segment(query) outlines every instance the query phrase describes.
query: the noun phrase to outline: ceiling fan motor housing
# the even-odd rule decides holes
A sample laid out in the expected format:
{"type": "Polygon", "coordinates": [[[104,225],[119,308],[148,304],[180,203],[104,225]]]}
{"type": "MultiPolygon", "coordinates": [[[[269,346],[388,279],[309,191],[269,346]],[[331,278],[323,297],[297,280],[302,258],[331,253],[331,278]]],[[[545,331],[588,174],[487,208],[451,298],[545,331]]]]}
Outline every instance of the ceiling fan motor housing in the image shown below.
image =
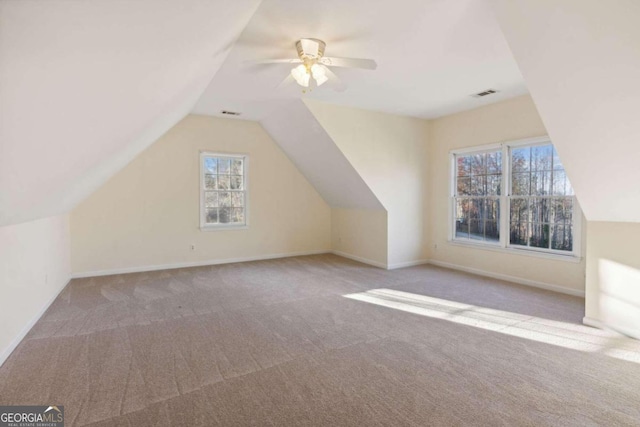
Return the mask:
{"type": "Polygon", "coordinates": [[[299,58],[303,60],[312,60],[321,58],[324,54],[326,45],[324,41],[318,39],[310,38],[304,38],[306,39],[301,39],[296,42],[296,47],[298,54],[299,58]]]}

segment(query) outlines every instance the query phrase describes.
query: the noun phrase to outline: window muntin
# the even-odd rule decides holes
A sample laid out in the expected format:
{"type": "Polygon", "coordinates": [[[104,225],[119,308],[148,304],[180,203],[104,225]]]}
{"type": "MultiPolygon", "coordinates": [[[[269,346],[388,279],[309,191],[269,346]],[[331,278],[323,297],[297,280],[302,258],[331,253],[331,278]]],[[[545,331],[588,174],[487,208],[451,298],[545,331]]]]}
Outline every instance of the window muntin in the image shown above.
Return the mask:
{"type": "Polygon", "coordinates": [[[454,205],[455,211],[455,238],[478,241],[498,243],[500,239],[500,201],[502,177],[502,151],[490,151],[486,152],[455,155],[455,163],[456,167],[454,205]]]}
{"type": "Polygon", "coordinates": [[[580,213],[571,184],[555,149],[548,139],[537,139],[482,147],[477,150],[467,149],[452,153],[452,198],[453,224],[451,236],[454,241],[568,255],[578,255],[577,243],[579,239],[580,213]]]}
{"type": "Polygon", "coordinates": [[[201,227],[209,228],[246,226],[247,186],[246,179],[247,157],[242,155],[201,153],[201,227]]]}

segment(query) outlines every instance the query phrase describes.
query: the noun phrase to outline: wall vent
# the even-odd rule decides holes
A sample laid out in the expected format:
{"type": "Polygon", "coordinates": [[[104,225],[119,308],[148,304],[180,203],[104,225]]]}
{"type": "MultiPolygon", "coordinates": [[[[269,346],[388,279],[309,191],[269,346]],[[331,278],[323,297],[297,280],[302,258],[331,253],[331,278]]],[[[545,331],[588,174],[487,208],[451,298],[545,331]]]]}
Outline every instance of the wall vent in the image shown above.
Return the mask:
{"type": "Polygon", "coordinates": [[[239,112],[229,111],[228,110],[224,110],[220,112],[225,115],[238,116],[242,113],[239,112]]]}
{"type": "Polygon", "coordinates": [[[479,98],[494,94],[498,92],[497,90],[492,89],[488,89],[481,92],[471,95],[473,97],[479,98]]]}

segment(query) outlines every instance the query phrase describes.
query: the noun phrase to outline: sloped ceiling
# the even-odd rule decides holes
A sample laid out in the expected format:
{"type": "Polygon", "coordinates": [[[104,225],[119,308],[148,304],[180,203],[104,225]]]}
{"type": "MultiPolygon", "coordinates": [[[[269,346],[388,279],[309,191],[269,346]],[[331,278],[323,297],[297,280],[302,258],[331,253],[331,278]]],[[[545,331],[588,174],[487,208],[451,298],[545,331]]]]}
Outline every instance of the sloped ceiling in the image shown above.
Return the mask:
{"type": "Polygon", "coordinates": [[[277,109],[261,122],[264,129],[273,138],[329,205],[333,207],[384,210],[383,206],[369,187],[333,141],[302,100],[292,100],[279,104],[277,109]]]}
{"type": "Polygon", "coordinates": [[[638,113],[640,104],[640,3],[636,0],[490,0],[498,20],[526,81],[541,116],[566,168],[586,217],[591,221],[611,221],[640,222],[640,121],[638,113]]]}
{"type": "Polygon", "coordinates": [[[46,1],[11,0],[0,2],[0,226],[67,212],[189,112],[226,57],[227,53],[257,8],[260,0],[136,0],[46,1]]]}

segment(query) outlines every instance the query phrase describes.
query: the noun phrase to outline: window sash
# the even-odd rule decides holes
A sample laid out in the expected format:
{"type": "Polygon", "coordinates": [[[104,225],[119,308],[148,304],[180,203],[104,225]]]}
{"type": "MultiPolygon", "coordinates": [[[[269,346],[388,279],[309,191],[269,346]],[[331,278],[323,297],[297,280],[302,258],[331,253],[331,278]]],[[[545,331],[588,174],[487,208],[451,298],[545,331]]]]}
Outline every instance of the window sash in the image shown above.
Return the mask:
{"type": "Polygon", "coordinates": [[[248,184],[247,180],[248,160],[248,156],[244,154],[236,154],[207,152],[201,151],[200,156],[200,229],[213,229],[246,228],[248,225],[248,184]],[[211,173],[205,166],[206,159],[229,160],[231,164],[235,160],[242,160],[242,174],[234,173],[230,163],[228,173],[220,173],[219,164],[217,161],[215,173],[211,173]],[[214,222],[216,223],[207,222],[207,216],[211,210],[216,210],[216,218],[220,219],[220,213],[222,209],[228,209],[229,215],[233,215],[236,213],[235,209],[242,209],[243,222],[214,222]],[[229,181],[229,188],[219,188],[219,177],[242,177],[242,189],[230,189],[231,183],[229,181]],[[216,201],[216,206],[207,206],[207,194],[216,193],[218,199],[221,193],[229,193],[229,206],[220,206],[220,200],[216,201]],[[235,206],[233,201],[234,199],[234,194],[242,194],[242,206],[235,206]],[[214,188],[207,188],[207,177],[214,176],[216,184],[214,188]]]}

